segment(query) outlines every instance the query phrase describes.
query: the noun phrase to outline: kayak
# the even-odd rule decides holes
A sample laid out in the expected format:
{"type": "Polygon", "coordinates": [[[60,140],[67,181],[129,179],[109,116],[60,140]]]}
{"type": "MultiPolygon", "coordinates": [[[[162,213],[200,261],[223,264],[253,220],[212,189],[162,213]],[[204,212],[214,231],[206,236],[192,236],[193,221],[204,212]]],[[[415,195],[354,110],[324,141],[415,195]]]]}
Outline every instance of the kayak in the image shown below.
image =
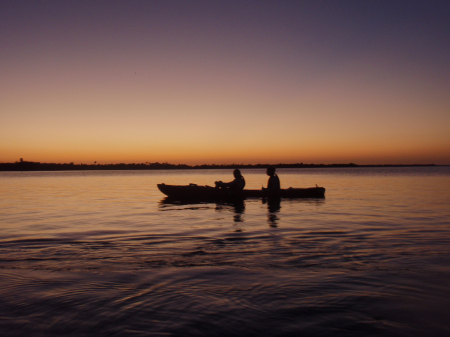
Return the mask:
{"type": "Polygon", "coordinates": [[[185,185],[168,185],[164,184],[157,184],[158,189],[169,198],[183,200],[189,199],[198,200],[214,200],[240,198],[267,198],[271,197],[288,198],[324,198],[325,194],[325,188],[316,186],[311,188],[294,188],[282,189],[278,191],[269,191],[265,189],[255,190],[245,189],[241,191],[233,191],[229,189],[224,189],[208,186],[200,186],[195,184],[185,185]]]}

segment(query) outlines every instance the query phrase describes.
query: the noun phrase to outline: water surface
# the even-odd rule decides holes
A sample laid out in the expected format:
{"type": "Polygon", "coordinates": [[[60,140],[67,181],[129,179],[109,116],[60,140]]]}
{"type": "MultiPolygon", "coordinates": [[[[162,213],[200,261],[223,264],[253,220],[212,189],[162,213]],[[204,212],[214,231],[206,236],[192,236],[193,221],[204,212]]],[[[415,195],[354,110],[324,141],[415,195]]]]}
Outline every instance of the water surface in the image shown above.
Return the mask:
{"type": "MultiPolygon", "coordinates": [[[[63,335],[86,336],[319,336],[414,336],[450,334],[450,316],[446,310],[450,301],[450,171],[448,167],[410,168],[354,168],[290,169],[278,170],[283,188],[325,186],[326,199],[283,200],[275,205],[259,199],[248,199],[238,204],[169,204],[156,187],[156,183],[177,184],[193,183],[213,185],[215,180],[232,181],[232,170],[53,172],[1,172],[0,177],[0,329],[2,336],[58,336],[63,335]]],[[[268,182],[263,170],[242,170],[249,188],[259,188],[268,182]]]]}

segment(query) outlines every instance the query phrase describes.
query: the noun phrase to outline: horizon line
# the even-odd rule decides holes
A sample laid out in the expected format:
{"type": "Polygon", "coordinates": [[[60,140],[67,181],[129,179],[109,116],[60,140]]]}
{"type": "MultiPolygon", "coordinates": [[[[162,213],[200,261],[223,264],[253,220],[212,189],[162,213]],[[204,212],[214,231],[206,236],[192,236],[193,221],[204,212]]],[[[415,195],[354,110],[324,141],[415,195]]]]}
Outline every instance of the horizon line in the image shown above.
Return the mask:
{"type": "Polygon", "coordinates": [[[195,165],[181,164],[173,164],[166,162],[162,163],[158,162],[124,163],[114,163],[100,164],[96,162],[92,164],[83,164],[85,163],[74,164],[74,162],[66,163],[45,163],[29,161],[25,161],[20,157],[20,161],[5,163],[0,161],[0,170],[12,170],[20,168],[32,170],[38,170],[44,168],[53,169],[92,169],[109,168],[138,169],[171,169],[226,168],[263,168],[271,166],[278,168],[286,168],[341,167],[391,167],[426,166],[450,166],[431,163],[425,164],[366,164],[344,163],[323,164],[309,163],[284,163],[270,164],[266,163],[248,164],[238,163],[228,164],[199,164],[195,165]]]}

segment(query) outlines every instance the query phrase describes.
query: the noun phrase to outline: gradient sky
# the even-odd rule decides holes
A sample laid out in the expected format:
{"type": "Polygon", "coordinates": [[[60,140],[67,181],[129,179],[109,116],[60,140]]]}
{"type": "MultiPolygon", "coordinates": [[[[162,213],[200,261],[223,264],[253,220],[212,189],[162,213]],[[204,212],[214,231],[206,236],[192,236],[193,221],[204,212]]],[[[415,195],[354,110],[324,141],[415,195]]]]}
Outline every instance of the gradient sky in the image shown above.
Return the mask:
{"type": "Polygon", "coordinates": [[[28,161],[89,163],[162,162],[195,164],[256,163],[323,163],[398,164],[425,163],[450,164],[450,1],[176,1],[0,1],[0,162],[13,162],[23,158],[28,161]]]}

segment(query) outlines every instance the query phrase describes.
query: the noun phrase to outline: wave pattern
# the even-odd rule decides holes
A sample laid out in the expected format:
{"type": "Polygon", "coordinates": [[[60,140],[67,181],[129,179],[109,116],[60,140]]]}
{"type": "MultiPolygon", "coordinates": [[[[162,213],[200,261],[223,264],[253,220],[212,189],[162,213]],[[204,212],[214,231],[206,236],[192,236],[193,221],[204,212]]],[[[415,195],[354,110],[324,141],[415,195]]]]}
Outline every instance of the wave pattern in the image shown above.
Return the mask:
{"type": "MultiPolygon", "coordinates": [[[[0,177],[3,188],[0,193],[0,330],[3,336],[231,336],[313,336],[322,335],[345,336],[401,336],[446,335],[450,333],[450,319],[447,308],[450,298],[450,216],[449,169],[438,168],[397,169],[393,173],[385,169],[332,170],[309,171],[286,170],[279,173],[285,186],[322,185],[327,188],[326,200],[282,200],[279,205],[270,205],[261,200],[246,200],[241,204],[183,204],[166,202],[156,189],[156,182],[206,184],[212,180],[227,180],[229,171],[164,172],[46,173],[8,174],[0,177]]],[[[243,171],[250,188],[265,178],[260,170],[243,171]]]]}

